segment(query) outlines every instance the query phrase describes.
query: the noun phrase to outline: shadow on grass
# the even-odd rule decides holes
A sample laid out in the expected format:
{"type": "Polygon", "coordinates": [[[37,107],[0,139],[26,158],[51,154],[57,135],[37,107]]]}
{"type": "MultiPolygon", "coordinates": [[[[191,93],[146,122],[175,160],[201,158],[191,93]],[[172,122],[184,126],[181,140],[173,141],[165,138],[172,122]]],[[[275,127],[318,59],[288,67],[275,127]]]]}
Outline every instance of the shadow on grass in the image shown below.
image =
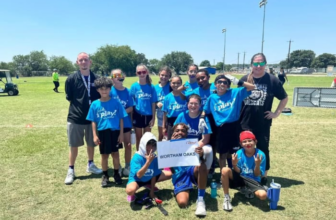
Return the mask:
{"type": "Polygon", "coordinates": [[[8,97],[12,98],[20,96],[20,94],[18,95],[10,96],[5,94],[1,95],[3,94],[0,94],[0,98],[3,97],[8,97]]]}
{"type": "MultiPolygon", "coordinates": [[[[239,192],[235,192],[234,196],[231,203],[233,207],[238,206],[241,202],[241,205],[251,205],[258,208],[262,211],[265,212],[271,212],[268,199],[264,200],[261,200],[256,197],[255,197],[252,199],[247,199],[244,195],[239,192]]],[[[277,210],[271,210],[274,211],[284,211],[285,209],[285,207],[281,206],[277,206],[277,210]]]]}
{"type": "Polygon", "coordinates": [[[76,179],[79,180],[95,179],[99,179],[102,178],[102,174],[95,174],[91,173],[91,174],[84,176],[76,176],[76,179]]]}
{"type": "Polygon", "coordinates": [[[294,185],[303,185],[304,183],[303,181],[291,179],[281,177],[269,176],[267,177],[268,181],[268,186],[272,181],[273,178],[275,183],[279,183],[281,186],[281,188],[286,188],[290,187],[294,185]]]}
{"type": "MultiPolygon", "coordinates": [[[[163,189],[158,192],[155,193],[156,196],[163,201],[162,205],[164,208],[165,204],[165,201],[171,200],[173,197],[173,190],[167,189],[163,189]]],[[[139,211],[146,207],[144,207],[144,205],[137,204],[136,202],[132,202],[131,204],[130,202],[130,208],[134,211],[139,211]]],[[[149,190],[143,190],[141,191],[136,193],[136,197],[140,199],[144,196],[144,195],[149,193],[149,190]]]]}

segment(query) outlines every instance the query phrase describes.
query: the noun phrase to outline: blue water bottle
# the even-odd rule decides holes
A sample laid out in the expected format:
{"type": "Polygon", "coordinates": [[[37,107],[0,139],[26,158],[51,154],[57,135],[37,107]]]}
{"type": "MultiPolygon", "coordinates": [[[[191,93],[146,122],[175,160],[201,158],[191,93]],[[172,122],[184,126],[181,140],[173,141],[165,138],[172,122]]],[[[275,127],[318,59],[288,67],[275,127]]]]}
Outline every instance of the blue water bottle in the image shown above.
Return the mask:
{"type": "Polygon", "coordinates": [[[217,184],[214,179],[210,185],[211,191],[211,198],[216,198],[217,196],[217,184]]]}

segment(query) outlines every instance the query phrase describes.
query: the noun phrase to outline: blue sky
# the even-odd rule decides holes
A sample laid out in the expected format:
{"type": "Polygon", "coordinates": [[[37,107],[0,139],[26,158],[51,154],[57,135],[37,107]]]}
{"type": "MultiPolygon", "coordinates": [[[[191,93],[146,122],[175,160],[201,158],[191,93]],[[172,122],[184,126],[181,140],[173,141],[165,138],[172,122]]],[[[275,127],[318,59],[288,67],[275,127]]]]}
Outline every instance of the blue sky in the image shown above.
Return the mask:
{"type": "MultiPolygon", "coordinates": [[[[236,63],[240,52],[240,63],[243,63],[243,52],[246,52],[245,63],[249,61],[252,55],[261,51],[263,8],[259,8],[259,0],[171,0],[167,1],[149,0],[127,0],[123,1],[107,0],[60,0],[56,1],[36,0],[2,0],[1,5],[0,34],[0,61],[10,62],[14,55],[27,54],[34,50],[42,50],[49,56],[64,56],[74,62],[78,53],[82,51],[93,53],[101,46],[108,44],[127,45],[139,53],[144,53],[148,59],[161,59],[163,55],[175,51],[184,51],[190,54],[198,65],[205,58],[213,64],[223,60],[224,37],[222,29],[227,28],[226,43],[226,64],[236,63]]],[[[293,39],[291,50],[306,49],[312,50],[318,55],[326,52],[336,54],[336,0],[268,0],[266,11],[264,52],[268,59],[268,63],[277,63],[286,58],[288,50],[288,40],[293,39]]]]}

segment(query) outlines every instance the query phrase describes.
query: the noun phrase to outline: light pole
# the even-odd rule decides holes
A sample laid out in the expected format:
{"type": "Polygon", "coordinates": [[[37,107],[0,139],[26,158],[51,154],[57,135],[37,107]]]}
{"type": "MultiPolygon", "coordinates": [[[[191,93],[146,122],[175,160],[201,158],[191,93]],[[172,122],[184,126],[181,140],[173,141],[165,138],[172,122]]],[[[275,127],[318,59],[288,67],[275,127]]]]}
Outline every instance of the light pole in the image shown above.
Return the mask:
{"type": "Polygon", "coordinates": [[[264,7],[263,23],[262,38],[261,54],[262,52],[263,54],[263,50],[264,36],[264,30],[265,20],[265,16],[266,8],[267,0],[263,0],[259,3],[260,9],[263,5],[264,7]]]}
{"type": "Polygon", "coordinates": [[[223,64],[223,74],[225,71],[225,55],[226,41],[226,29],[222,29],[222,33],[224,33],[224,49],[223,64]]]}

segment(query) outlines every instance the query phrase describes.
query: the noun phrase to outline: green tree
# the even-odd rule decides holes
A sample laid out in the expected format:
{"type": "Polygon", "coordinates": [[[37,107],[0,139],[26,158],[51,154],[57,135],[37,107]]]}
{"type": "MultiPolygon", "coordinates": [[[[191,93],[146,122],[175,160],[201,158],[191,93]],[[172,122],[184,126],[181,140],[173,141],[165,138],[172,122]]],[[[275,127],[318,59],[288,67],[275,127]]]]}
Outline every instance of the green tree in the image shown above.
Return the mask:
{"type": "Polygon", "coordinates": [[[15,69],[17,69],[22,76],[31,76],[32,74],[32,69],[30,65],[30,60],[29,55],[15,55],[13,58],[13,65],[15,69]]]}
{"type": "Polygon", "coordinates": [[[49,61],[49,66],[50,70],[57,69],[57,71],[61,74],[69,75],[69,73],[73,72],[75,69],[75,67],[70,60],[67,59],[63,56],[52,56],[49,61]]]}
{"type": "Polygon", "coordinates": [[[215,67],[216,69],[217,70],[222,71],[223,69],[223,62],[218,62],[215,67]]]}
{"type": "Polygon", "coordinates": [[[29,56],[30,64],[29,63],[30,67],[31,65],[32,71],[47,71],[48,69],[48,58],[46,54],[42,51],[34,51],[30,52],[29,56]]]}
{"type": "Polygon", "coordinates": [[[289,64],[289,68],[296,67],[311,67],[311,65],[315,57],[315,53],[311,50],[295,50],[297,51],[293,51],[290,55],[289,64]]]}
{"type": "Polygon", "coordinates": [[[147,66],[149,62],[145,55],[146,54],[141,53],[137,53],[136,55],[137,57],[137,64],[145,64],[147,66]]]}
{"type": "Polygon", "coordinates": [[[135,75],[135,68],[138,63],[138,57],[135,51],[128,46],[106,45],[98,48],[97,52],[91,55],[92,65],[92,70],[95,72],[100,72],[103,74],[108,74],[112,69],[119,68],[121,69],[129,76],[135,75]]]}
{"type": "Polygon", "coordinates": [[[193,63],[193,59],[191,55],[185,52],[174,51],[169,54],[164,55],[162,59],[161,60],[161,65],[166,65],[173,69],[178,74],[181,72],[187,71],[189,65],[193,63]]]}
{"type": "Polygon", "coordinates": [[[157,59],[150,59],[148,63],[148,67],[151,73],[152,72],[158,73],[161,65],[160,61],[157,59]]]}
{"type": "Polygon", "coordinates": [[[336,57],[332,54],[327,53],[323,53],[315,58],[312,63],[312,67],[317,68],[325,68],[325,72],[328,65],[336,65],[336,57]]]}
{"type": "Polygon", "coordinates": [[[201,62],[200,65],[201,66],[210,67],[211,65],[209,60],[205,60],[201,62]]]}

